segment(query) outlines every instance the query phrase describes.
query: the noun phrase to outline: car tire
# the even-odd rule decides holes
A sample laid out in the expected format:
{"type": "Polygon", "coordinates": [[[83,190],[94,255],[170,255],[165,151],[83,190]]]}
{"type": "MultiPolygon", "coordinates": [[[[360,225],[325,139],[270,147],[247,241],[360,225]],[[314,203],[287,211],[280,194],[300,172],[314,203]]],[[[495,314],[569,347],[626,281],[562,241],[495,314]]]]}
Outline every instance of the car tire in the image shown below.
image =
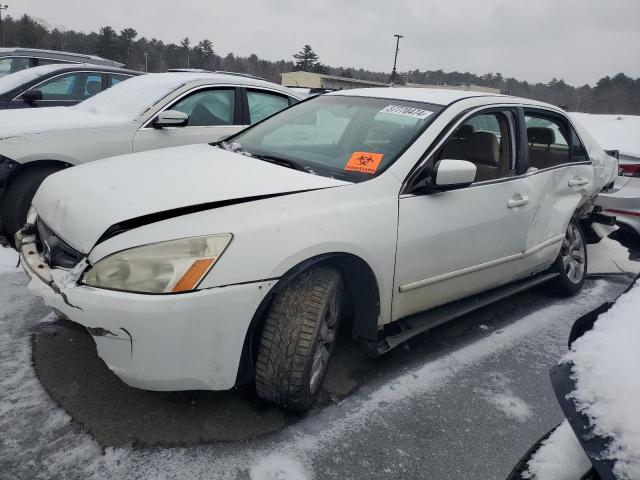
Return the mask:
{"type": "Polygon", "coordinates": [[[581,290],[587,275],[587,256],[586,239],[580,224],[576,219],[572,219],[569,224],[558,256],[555,261],[550,270],[559,274],[549,284],[553,292],[563,295],[572,295],[581,290]]]}
{"type": "Polygon", "coordinates": [[[290,410],[301,412],[311,408],[320,390],[327,368],[340,320],[342,308],[342,281],[340,273],[333,268],[321,266],[303,273],[275,296],[265,321],[259,345],[256,366],[255,384],[258,395],[262,398],[290,410]]]}
{"type": "Polygon", "coordinates": [[[35,194],[39,187],[46,177],[60,170],[60,167],[49,165],[31,169],[21,174],[12,181],[7,188],[2,206],[3,217],[2,222],[4,232],[10,245],[15,247],[15,241],[14,237],[15,233],[23,227],[32,201],[35,194]]]}

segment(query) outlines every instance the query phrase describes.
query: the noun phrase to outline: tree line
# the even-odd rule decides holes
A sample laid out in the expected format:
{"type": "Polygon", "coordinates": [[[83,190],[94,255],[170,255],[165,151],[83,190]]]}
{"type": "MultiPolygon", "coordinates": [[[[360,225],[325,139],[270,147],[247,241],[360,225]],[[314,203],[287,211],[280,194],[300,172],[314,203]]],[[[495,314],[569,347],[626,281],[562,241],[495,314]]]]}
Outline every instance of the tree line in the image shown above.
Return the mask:
{"type": "MultiPolygon", "coordinates": [[[[208,39],[193,41],[186,36],[179,44],[169,43],[153,38],[140,37],[134,28],[126,28],[118,32],[108,25],[95,32],[87,33],[50,27],[28,15],[24,15],[17,20],[9,16],[3,19],[5,45],[21,47],[51,49],[98,55],[124,63],[129,68],[159,72],[172,68],[200,68],[210,70],[221,70],[252,74],[279,83],[281,73],[298,70],[312,71],[353,78],[383,82],[390,82],[389,72],[376,72],[368,70],[324,65],[310,46],[306,45],[289,60],[264,60],[253,54],[247,57],[236,56],[232,53],[222,55],[215,51],[213,42],[208,39]]],[[[503,93],[530,98],[564,106],[569,110],[596,113],[632,114],[640,115],[640,78],[634,79],[622,73],[602,78],[593,87],[587,84],[576,87],[556,78],[546,83],[531,83],[513,78],[504,78],[500,73],[474,74],[467,72],[445,72],[441,70],[415,70],[400,73],[401,83],[444,84],[455,85],[470,84],[499,88],[503,93]]]]}

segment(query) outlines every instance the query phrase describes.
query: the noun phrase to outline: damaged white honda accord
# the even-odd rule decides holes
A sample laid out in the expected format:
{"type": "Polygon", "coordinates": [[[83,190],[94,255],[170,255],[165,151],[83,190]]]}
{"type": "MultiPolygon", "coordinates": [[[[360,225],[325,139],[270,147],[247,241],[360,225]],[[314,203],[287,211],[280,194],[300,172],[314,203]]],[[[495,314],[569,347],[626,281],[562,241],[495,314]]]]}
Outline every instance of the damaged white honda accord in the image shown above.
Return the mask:
{"type": "Polygon", "coordinates": [[[49,176],[36,194],[27,223],[15,238],[31,285],[55,311],[86,328],[96,342],[98,354],[115,374],[131,386],[152,390],[223,390],[253,380],[260,397],[298,412],[311,407],[320,389],[341,318],[349,319],[353,337],[363,342],[374,355],[380,355],[414,335],[478,307],[546,281],[557,293],[570,294],[582,288],[587,266],[585,239],[579,222],[592,220],[593,198],[616,177],[617,165],[582,128],[553,106],[514,97],[414,88],[374,88],[336,92],[299,103],[223,142],[153,151],[93,162],[49,176]]]}

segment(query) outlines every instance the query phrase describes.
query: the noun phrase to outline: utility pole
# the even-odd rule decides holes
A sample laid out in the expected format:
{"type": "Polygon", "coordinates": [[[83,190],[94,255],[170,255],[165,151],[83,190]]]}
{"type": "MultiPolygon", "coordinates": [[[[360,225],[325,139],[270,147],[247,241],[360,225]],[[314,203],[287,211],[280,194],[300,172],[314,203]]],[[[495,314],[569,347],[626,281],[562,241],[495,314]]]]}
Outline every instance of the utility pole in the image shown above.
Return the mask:
{"type": "Polygon", "coordinates": [[[145,72],[148,72],[148,52],[144,52],[145,64],[145,72]]]}
{"type": "Polygon", "coordinates": [[[3,40],[3,30],[2,15],[2,11],[8,9],[8,5],[5,4],[5,5],[0,4],[0,47],[2,47],[4,43],[3,40]]]}
{"type": "Polygon", "coordinates": [[[402,37],[403,39],[403,36],[398,34],[394,34],[394,37],[396,37],[396,47],[394,60],[394,64],[391,77],[391,84],[394,85],[396,84],[396,77],[397,75],[396,70],[397,60],[399,49],[399,42],[402,37]]]}

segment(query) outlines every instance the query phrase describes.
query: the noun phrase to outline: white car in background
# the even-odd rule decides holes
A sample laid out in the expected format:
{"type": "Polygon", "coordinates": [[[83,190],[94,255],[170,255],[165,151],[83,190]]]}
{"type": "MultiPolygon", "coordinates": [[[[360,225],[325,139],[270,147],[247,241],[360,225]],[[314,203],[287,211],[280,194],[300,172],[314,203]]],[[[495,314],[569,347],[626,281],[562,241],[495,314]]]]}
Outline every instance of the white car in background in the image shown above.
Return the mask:
{"type": "Polygon", "coordinates": [[[608,150],[617,150],[619,154],[619,173],[612,188],[598,196],[596,204],[601,207],[605,212],[616,216],[617,223],[631,229],[640,235],[640,116],[622,115],[604,115],[577,113],[570,114],[583,124],[600,144],[604,148],[608,150]]]}
{"type": "Polygon", "coordinates": [[[270,82],[242,75],[206,73],[163,73],[140,76],[119,84],[73,107],[0,111],[0,232],[10,239],[23,224],[32,198],[43,179],[53,173],[68,167],[116,155],[174,146],[217,141],[267,117],[299,101],[300,96],[286,88],[270,82]]]}
{"type": "Polygon", "coordinates": [[[216,145],[201,144],[112,158],[60,172],[45,180],[35,197],[27,224],[16,236],[23,266],[31,278],[30,287],[60,314],[88,328],[106,365],[128,385],[151,390],[224,390],[254,380],[260,397],[293,410],[309,409],[320,389],[343,312],[352,312],[352,333],[378,356],[415,335],[466,312],[546,281],[556,293],[572,294],[583,286],[587,264],[585,240],[578,220],[589,216],[594,198],[615,177],[617,165],[580,126],[555,107],[530,100],[471,92],[406,88],[375,88],[329,93],[298,104],[216,145]],[[553,146],[547,145],[552,134],[564,137],[553,146]]]}

